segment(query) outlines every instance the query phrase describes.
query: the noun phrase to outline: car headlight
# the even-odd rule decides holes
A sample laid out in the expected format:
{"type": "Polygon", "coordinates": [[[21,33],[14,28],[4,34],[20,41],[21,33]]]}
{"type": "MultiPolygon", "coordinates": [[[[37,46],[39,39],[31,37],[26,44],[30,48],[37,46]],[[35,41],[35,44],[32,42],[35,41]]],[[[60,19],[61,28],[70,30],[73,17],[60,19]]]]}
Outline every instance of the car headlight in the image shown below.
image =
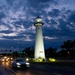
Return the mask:
{"type": "Polygon", "coordinates": [[[27,65],[31,64],[27,62],[26,62],[27,65]]]}
{"type": "Polygon", "coordinates": [[[8,59],[5,60],[8,61],[8,59]]]}
{"type": "Polygon", "coordinates": [[[8,57],[8,59],[9,59],[9,58],[8,57]]]}
{"type": "Polygon", "coordinates": [[[1,60],[4,61],[4,59],[1,60]]]}
{"type": "Polygon", "coordinates": [[[4,58],[6,59],[8,57],[5,56],[4,58]]]}
{"type": "Polygon", "coordinates": [[[11,60],[13,59],[12,57],[11,60]]]}
{"type": "Polygon", "coordinates": [[[19,63],[17,63],[17,65],[22,65],[19,63]]]}

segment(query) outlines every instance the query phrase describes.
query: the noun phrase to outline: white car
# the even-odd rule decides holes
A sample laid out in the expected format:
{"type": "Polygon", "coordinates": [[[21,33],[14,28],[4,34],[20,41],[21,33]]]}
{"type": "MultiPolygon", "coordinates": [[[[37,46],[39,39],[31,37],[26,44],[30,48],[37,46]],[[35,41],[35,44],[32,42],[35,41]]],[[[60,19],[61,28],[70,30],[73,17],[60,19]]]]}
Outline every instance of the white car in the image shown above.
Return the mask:
{"type": "Polygon", "coordinates": [[[19,59],[15,59],[12,64],[12,67],[15,68],[26,68],[30,67],[30,63],[25,61],[24,59],[18,58],[19,59]]]}

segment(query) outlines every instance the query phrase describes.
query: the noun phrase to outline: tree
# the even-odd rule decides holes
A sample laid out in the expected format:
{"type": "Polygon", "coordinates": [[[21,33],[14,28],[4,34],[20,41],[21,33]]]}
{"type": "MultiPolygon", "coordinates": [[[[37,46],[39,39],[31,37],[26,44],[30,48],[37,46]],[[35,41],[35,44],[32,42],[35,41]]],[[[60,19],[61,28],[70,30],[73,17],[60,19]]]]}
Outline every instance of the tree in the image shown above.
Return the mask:
{"type": "Polygon", "coordinates": [[[49,48],[45,50],[45,53],[46,57],[56,57],[56,51],[57,49],[49,47],[49,48]]]}
{"type": "Polygon", "coordinates": [[[25,52],[25,56],[28,57],[34,57],[34,48],[32,47],[27,47],[29,48],[25,48],[22,52],[25,52]]]}
{"type": "Polygon", "coordinates": [[[15,59],[16,58],[19,56],[18,52],[13,52],[12,55],[15,59]]]}
{"type": "Polygon", "coordinates": [[[73,46],[72,45],[72,41],[71,40],[67,40],[67,42],[66,40],[62,46],[61,44],[61,48],[64,50],[72,50],[73,46]]]}
{"type": "Polygon", "coordinates": [[[66,57],[75,57],[75,40],[67,40],[68,41],[65,41],[63,45],[61,45],[62,52],[61,50],[60,52],[61,56],[66,57]]]}

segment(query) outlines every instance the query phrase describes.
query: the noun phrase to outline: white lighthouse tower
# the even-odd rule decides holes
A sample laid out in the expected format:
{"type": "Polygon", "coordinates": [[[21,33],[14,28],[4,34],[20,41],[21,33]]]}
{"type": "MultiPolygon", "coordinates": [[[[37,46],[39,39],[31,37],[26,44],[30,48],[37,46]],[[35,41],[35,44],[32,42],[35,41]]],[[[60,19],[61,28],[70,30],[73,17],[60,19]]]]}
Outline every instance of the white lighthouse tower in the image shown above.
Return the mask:
{"type": "Polygon", "coordinates": [[[39,17],[37,17],[35,21],[34,25],[36,28],[36,36],[35,45],[35,49],[34,58],[37,59],[40,57],[44,59],[45,59],[45,55],[44,46],[43,38],[42,31],[43,22],[41,18],[39,17]]]}

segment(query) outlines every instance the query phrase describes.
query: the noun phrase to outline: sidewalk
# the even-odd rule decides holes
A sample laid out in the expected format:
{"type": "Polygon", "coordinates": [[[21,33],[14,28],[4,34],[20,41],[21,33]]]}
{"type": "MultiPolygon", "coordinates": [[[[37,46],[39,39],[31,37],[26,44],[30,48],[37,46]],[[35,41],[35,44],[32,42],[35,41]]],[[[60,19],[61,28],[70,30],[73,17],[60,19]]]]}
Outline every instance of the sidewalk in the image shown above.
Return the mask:
{"type": "Polygon", "coordinates": [[[12,75],[6,70],[8,69],[4,69],[6,68],[0,65],[0,75],[12,75]]]}

